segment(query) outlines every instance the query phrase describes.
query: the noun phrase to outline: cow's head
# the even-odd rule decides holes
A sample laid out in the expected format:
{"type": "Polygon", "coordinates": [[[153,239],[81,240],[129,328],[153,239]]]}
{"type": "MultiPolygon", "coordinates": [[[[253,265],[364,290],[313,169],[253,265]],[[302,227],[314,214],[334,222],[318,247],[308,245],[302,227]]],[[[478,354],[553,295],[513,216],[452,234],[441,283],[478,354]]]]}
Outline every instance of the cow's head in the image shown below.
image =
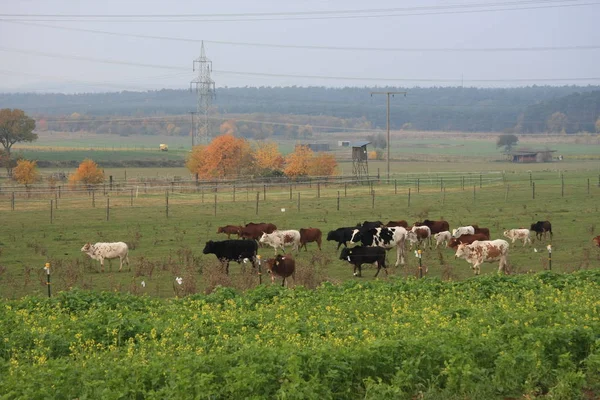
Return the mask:
{"type": "Polygon", "coordinates": [[[597,245],[596,246],[600,247],[600,236],[596,236],[598,237],[593,238],[593,242],[597,245]]]}
{"type": "Polygon", "coordinates": [[[457,250],[455,254],[455,258],[466,258],[468,257],[470,253],[470,249],[467,244],[462,243],[458,245],[457,250]]]}
{"type": "Polygon", "coordinates": [[[224,231],[224,227],[218,227],[217,232],[217,234],[225,232],[224,231]]]}
{"type": "Polygon", "coordinates": [[[261,243],[265,243],[268,239],[269,235],[267,233],[263,232],[262,233],[262,234],[259,240],[261,243]]]}
{"type": "Polygon", "coordinates": [[[327,240],[330,241],[338,239],[336,237],[336,231],[329,231],[327,235],[327,240]]]}
{"type": "Polygon", "coordinates": [[[214,242],[211,240],[207,242],[204,249],[203,248],[203,253],[206,254],[210,254],[214,252],[214,242]]]}
{"type": "Polygon", "coordinates": [[[345,260],[350,261],[350,255],[352,254],[353,250],[352,248],[343,248],[340,254],[339,260],[345,260]]]}
{"type": "Polygon", "coordinates": [[[85,244],[81,249],[82,252],[86,252],[86,253],[93,249],[92,245],[89,242],[85,244]]]}
{"type": "Polygon", "coordinates": [[[530,229],[530,230],[534,230],[535,232],[537,225],[537,223],[532,223],[530,229]]]}
{"type": "Polygon", "coordinates": [[[511,234],[511,231],[509,230],[505,230],[503,233],[504,236],[508,238],[510,238],[511,234]]]}
{"type": "Polygon", "coordinates": [[[410,242],[411,246],[411,249],[413,244],[418,242],[418,238],[417,234],[413,231],[408,231],[406,235],[406,239],[410,242]]]}

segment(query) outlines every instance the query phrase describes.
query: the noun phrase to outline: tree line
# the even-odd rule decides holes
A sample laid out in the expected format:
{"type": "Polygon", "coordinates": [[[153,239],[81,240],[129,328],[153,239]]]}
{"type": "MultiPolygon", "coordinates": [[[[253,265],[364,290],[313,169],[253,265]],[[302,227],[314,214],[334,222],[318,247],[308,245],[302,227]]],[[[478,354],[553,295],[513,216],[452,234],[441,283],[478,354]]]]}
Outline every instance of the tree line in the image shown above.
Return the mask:
{"type": "MultiPolygon", "coordinates": [[[[224,120],[236,119],[240,135],[259,139],[282,134],[291,137],[302,137],[308,135],[305,125],[331,126],[340,128],[369,129],[386,127],[386,102],[382,97],[369,95],[372,90],[408,90],[408,96],[391,98],[391,129],[437,130],[442,131],[529,133],[545,132],[558,130],[567,133],[593,131],[600,112],[599,106],[600,86],[529,86],[531,87],[494,89],[456,87],[406,88],[386,87],[382,88],[272,87],[219,88],[210,113],[223,119],[212,122],[215,133],[224,120]],[[272,124],[257,122],[241,122],[239,119],[276,122],[272,124]]],[[[19,108],[34,116],[37,121],[46,120],[38,127],[52,130],[88,130],[100,133],[133,134],[156,134],[187,135],[190,130],[190,117],[188,112],[196,109],[196,96],[185,90],[165,90],[143,92],[94,93],[69,95],[65,94],[0,93],[0,107],[19,108]],[[79,117],[79,121],[73,121],[73,114],[79,117]],[[123,117],[135,118],[126,121],[123,117]]]]}

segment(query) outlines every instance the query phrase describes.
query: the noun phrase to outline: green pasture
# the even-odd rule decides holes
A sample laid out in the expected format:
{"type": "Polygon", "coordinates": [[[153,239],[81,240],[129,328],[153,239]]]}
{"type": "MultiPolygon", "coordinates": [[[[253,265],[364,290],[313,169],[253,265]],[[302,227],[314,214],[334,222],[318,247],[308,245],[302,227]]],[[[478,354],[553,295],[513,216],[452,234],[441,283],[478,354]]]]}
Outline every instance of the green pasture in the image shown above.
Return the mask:
{"type": "MultiPolygon", "coordinates": [[[[203,271],[217,264],[214,256],[201,254],[206,240],[222,240],[227,236],[215,234],[218,226],[262,221],[275,223],[280,229],[321,228],[325,237],[329,230],[368,220],[399,220],[446,219],[452,227],[473,224],[490,228],[493,239],[502,238],[503,229],[526,227],[538,220],[551,220],[554,230],[552,269],[563,272],[600,266],[600,252],[590,240],[600,232],[598,202],[598,174],[594,171],[565,171],[563,188],[560,174],[554,171],[537,171],[531,176],[535,183],[535,201],[528,173],[483,174],[481,189],[478,175],[466,175],[464,191],[461,175],[445,176],[443,182],[433,175],[419,178],[418,193],[415,177],[382,183],[374,183],[374,201],[368,185],[346,187],[346,197],[343,185],[321,185],[318,199],[316,185],[293,187],[291,201],[288,186],[268,188],[265,201],[262,188],[237,188],[235,203],[231,189],[223,188],[219,192],[187,193],[174,192],[169,195],[169,213],[167,219],[165,195],[137,193],[133,200],[128,192],[110,194],[109,222],[105,219],[107,198],[96,192],[92,208],[92,197],[84,193],[72,196],[65,193],[52,213],[52,225],[50,221],[50,197],[17,197],[14,212],[10,208],[10,194],[0,191],[0,207],[3,228],[0,232],[0,296],[12,298],[30,294],[44,295],[46,288],[42,268],[47,261],[54,266],[54,291],[77,287],[98,290],[134,291],[165,297],[175,295],[174,278],[191,269],[198,282],[197,292],[208,286],[203,271]],[[79,252],[85,242],[124,241],[130,244],[131,271],[117,272],[118,262],[112,261],[112,272],[99,273],[99,263],[79,252]],[[409,187],[411,192],[410,207],[408,203],[409,187]],[[260,199],[256,210],[257,192],[260,199]],[[147,286],[141,288],[142,279],[147,286]]],[[[336,282],[353,279],[350,264],[338,259],[335,243],[325,241],[321,253],[310,243],[308,251],[297,255],[299,268],[309,268],[316,279],[336,282]]],[[[452,251],[425,248],[422,261],[430,276],[456,280],[473,275],[465,260],[455,260],[452,251]]],[[[548,269],[547,239],[526,247],[519,243],[511,245],[509,260],[513,274],[548,269]]],[[[417,274],[418,261],[411,250],[406,252],[406,266],[395,268],[396,249],[388,253],[389,275],[410,276],[417,274]]],[[[487,264],[482,268],[483,274],[496,274],[497,264],[487,264]]],[[[232,275],[239,282],[241,267],[232,262],[232,275]]],[[[363,281],[372,280],[375,270],[366,266],[363,281]]],[[[273,255],[272,248],[263,248],[258,251],[265,258],[273,255]]],[[[252,275],[243,285],[258,284],[258,275],[252,275]]]]}

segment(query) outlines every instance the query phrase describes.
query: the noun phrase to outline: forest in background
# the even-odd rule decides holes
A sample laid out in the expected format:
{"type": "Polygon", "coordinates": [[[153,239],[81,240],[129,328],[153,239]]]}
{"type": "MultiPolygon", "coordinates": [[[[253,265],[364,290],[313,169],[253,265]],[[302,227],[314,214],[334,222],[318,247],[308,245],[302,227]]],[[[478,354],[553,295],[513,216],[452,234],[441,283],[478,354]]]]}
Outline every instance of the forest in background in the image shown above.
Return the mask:
{"type": "MultiPolygon", "coordinates": [[[[530,86],[532,87],[492,89],[453,87],[415,88],[408,89],[387,87],[382,88],[270,87],[218,88],[213,104],[212,132],[216,134],[224,121],[234,121],[237,133],[242,136],[259,139],[275,136],[294,138],[306,138],[312,136],[313,129],[323,133],[347,129],[366,130],[377,128],[384,129],[386,125],[386,96],[371,96],[370,91],[408,91],[408,96],[397,95],[390,100],[392,129],[439,131],[529,133],[553,132],[562,133],[594,132],[600,130],[600,86],[530,86]]],[[[189,112],[196,108],[196,95],[188,91],[164,89],[158,91],[68,94],[0,93],[0,108],[20,108],[36,118],[39,130],[82,131],[125,135],[134,134],[165,134],[179,136],[189,135],[191,127],[189,112]]]]}

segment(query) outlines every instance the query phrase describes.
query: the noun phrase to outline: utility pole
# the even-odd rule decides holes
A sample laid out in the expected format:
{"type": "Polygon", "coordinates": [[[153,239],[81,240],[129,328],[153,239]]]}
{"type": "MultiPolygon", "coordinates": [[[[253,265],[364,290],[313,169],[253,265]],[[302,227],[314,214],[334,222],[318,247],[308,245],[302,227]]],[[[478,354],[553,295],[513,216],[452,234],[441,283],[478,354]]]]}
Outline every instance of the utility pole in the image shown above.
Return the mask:
{"type": "Polygon", "coordinates": [[[371,97],[375,94],[385,94],[387,97],[387,179],[390,180],[390,149],[391,145],[390,140],[390,94],[393,98],[395,94],[403,94],[406,98],[407,91],[387,91],[385,92],[371,92],[371,97]]]}
{"type": "Polygon", "coordinates": [[[203,41],[202,41],[200,57],[193,61],[193,71],[196,71],[196,64],[198,64],[198,77],[190,82],[190,90],[192,89],[192,85],[195,85],[195,90],[197,94],[197,111],[198,115],[204,115],[203,121],[198,123],[197,132],[195,132],[196,137],[195,144],[198,144],[202,142],[207,143],[209,139],[209,119],[208,115],[212,100],[215,96],[215,82],[211,79],[212,61],[206,57],[204,47],[203,41]]]}
{"type": "Polygon", "coordinates": [[[194,114],[198,113],[194,111],[190,111],[189,113],[191,116],[191,127],[192,145],[192,149],[195,145],[195,140],[196,132],[194,126],[194,114]]]}

